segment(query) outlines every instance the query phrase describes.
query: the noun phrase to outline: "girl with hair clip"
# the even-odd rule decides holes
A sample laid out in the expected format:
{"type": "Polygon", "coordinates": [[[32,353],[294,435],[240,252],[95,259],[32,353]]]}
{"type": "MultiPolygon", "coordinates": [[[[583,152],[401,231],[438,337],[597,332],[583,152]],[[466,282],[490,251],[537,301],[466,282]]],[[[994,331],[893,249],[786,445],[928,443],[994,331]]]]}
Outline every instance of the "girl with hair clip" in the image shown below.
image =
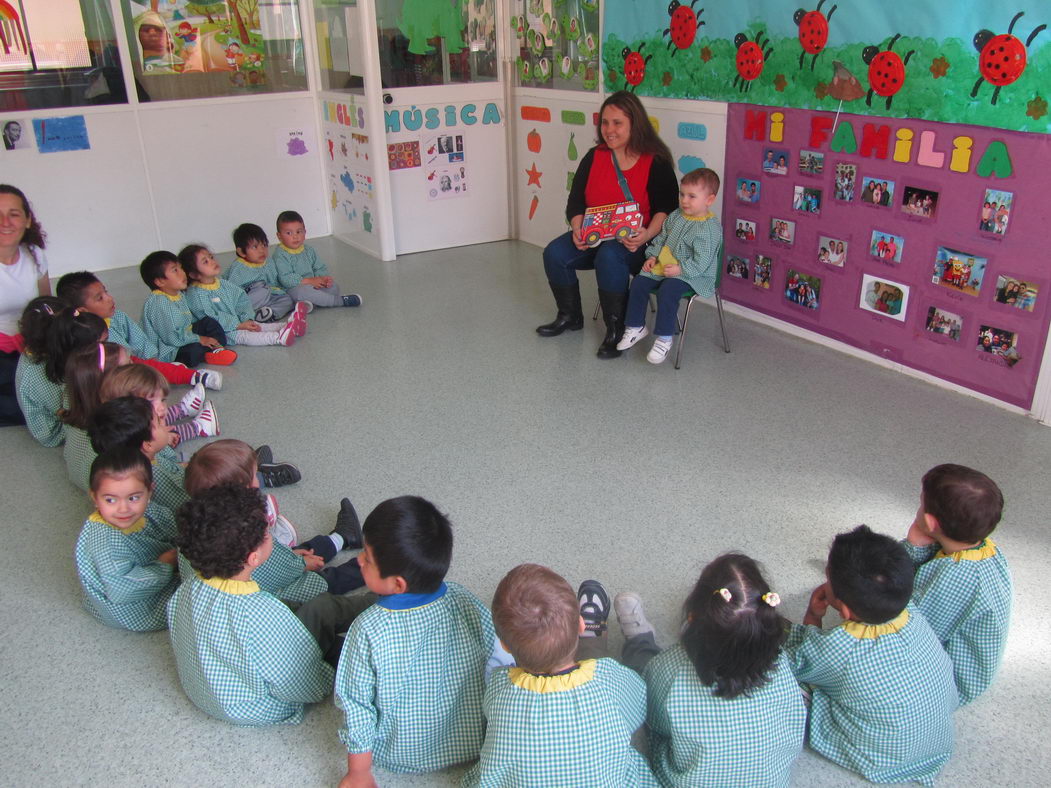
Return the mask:
{"type": "Polygon", "coordinates": [[[653,629],[643,613],[641,599],[636,593],[620,593],[613,602],[626,640],[622,661],[641,672],[647,683],[648,703],[647,723],[652,767],[663,786],[717,785],[723,788],[770,786],[788,786],[792,763],[802,749],[806,724],[805,704],[788,659],[781,658],[787,623],[777,610],[781,599],[768,585],[757,563],[745,555],[728,552],[707,565],[683,606],[684,622],[679,643],[662,652],[655,643],[653,629]]]}
{"type": "Polygon", "coordinates": [[[26,307],[19,323],[19,330],[23,338],[24,346],[15,371],[15,390],[18,404],[25,418],[26,426],[37,441],[47,447],[58,447],[64,440],[62,424],[57,417],[62,405],[62,386],[49,380],[46,375],[47,339],[54,318],[63,308],[63,301],[53,296],[40,296],[30,301],[26,307]]]}
{"type": "Polygon", "coordinates": [[[45,360],[45,371],[48,379],[55,384],[63,385],[68,359],[77,349],[107,341],[107,327],[103,319],[82,309],[67,307],[55,315],[47,335],[47,352],[45,360]]]}
{"type": "Polygon", "coordinates": [[[106,342],[99,342],[74,351],[66,363],[64,398],[66,403],[65,408],[59,411],[59,419],[64,425],[64,446],[63,453],[70,481],[81,490],[88,491],[91,465],[97,455],[86,432],[95,411],[101,403],[100,396],[101,379],[106,370],[130,363],[127,351],[122,346],[106,342]]]}
{"type": "Polygon", "coordinates": [[[164,402],[170,391],[168,383],[160,372],[148,366],[133,363],[109,370],[103,375],[100,386],[100,403],[124,396],[136,396],[149,400],[172,434],[172,446],[194,439],[219,436],[219,427],[214,405],[205,396],[203,384],[198,384],[186,394],[176,405],[169,406],[164,402]]]}

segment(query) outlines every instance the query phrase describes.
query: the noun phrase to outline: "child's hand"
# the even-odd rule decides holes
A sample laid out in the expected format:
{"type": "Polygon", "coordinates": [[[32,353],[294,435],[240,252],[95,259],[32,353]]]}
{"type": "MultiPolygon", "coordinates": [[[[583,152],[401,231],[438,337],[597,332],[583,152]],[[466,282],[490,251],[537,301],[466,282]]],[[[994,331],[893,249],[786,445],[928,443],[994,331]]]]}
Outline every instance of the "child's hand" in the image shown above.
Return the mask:
{"type": "Polygon", "coordinates": [[[821,626],[823,617],[827,611],[829,604],[829,587],[827,582],[814,589],[805,615],[803,621],[804,625],[821,626]]]}
{"type": "Polygon", "coordinates": [[[655,257],[649,257],[644,263],[641,270],[644,272],[651,272],[653,268],[657,261],[655,257]]]}
{"type": "Polygon", "coordinates": [[[215,339],[211,337],[202,336],[199,338],[199,342],[202,346],[213,349],[217,349],[221,347],[220,343],[215,339]]]}
{"type": "Polygon", "coordinates": [[[371,752],[363,753],[348,754],[348,768],[347,772],[339,784],[339,788],[378,788],[371,772],[372,757],[371,752]]]}
{"type": "Polygon", "coordinates": [[[325,276],[321,277],[317,277],[321,280],[321,287],[326,288],[332,287],[334,285],[334,281],[333,277],[329,276],[325,276]]]}
{"type": "Polygon", "coordinates": [[[916,518],[910,526],[907,536],[907,541],[914,546],[926,547],[935,544],[936,540],[930,536],[925,527],[924,518],[924,513],[921,509],[917,514],[916,518]]]}
{"type": "Polygon", "coordinates": [[[299,284],[313,287],[317,289],[324,287],[324,277],[304,277],[299,284]]]}
{"type": "Polygon", "coordinates": [[[176,433],[174,428],[169,427],[170,436],[169,436],[168,443],[170,447],[174,448],[179,445],[180,440],[179,435],[176,433]]]}
{"type": "Polygon", "coordinates": [[[238,330],[243,330],[257,332],[262,331],[260,324],[254,320],[247,320],[240,323],[237,327],[238,330]]]}
{"type": "Polygon", "coordinates": [[[315,555],[314,551],[310,549],[301,549],[293,549],[293,553],[303,557],[307,571],[318,571],[324,566],[325,560],[320,556],[315,555]]]}
{"type": "Polygon", "coordinates": [[[665,277],[671,277],[678,276],[681,272],[681,266],[677,264],[666,264],[663,269],[663,273],[665,277]]]}
{"type": "Polygon", "coordinates": [[[175,565],[177,561],[177,550],[173,548],[158,555],[157,560],[158,562],[175,565]]]}
{"type": "Polygon", "coordinates": [[[364,774],[348,773],[342,778],[338,788],[378,788],[374,778],[370,771],[364,774]]]}

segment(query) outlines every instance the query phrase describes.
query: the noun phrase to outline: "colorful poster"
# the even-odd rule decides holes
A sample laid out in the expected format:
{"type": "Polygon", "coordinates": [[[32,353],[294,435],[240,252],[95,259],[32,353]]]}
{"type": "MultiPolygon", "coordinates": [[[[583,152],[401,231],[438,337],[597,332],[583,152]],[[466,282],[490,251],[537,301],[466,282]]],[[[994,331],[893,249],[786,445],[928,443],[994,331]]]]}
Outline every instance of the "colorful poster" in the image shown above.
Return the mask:
{"type": "Polygon", "coordinates": [[[34,119],[33,124],[38,149],[42,153],[48,153],[91,149],[90,145],[84,115],[34,119]]]}
{"type": "Polygon", "coordinates": [[[427,168],[426,187],[429,200],[439,200],[465,196],[467,190],[466,167],[460,163],[451,165],[441,165],[427,168]]]}
{"type": "Polygon", "coordinates": [[[761,104],[937,120],[1047,133],[1051,130],[1051,28],[1051,8],[1045,0],[1020,0],[1008,6],[991,3],[948,3],[943,0],[916,0],[910,3],[848,3],[843,0],[752,0],[715,4],[675,2],[670,5],[629,0],[605,0],[602,55],[607,90],[629,89],[645,96],[741,101],[761,104]]]}
{"type": "Polygon", "coordinates": [[[463,163],[465,159],[464,140],[463,135],[448,134],[431,137],[427,140],[424,146],[425,151],[424,160],[428,166],[436,164],[456,164],[463,163]]]}
{"type": "Polygon", "coordinates": [[[420,145],[418,140],[404,142],[390,143],[387,146],[389,169],[393,171],[403,169],[413,168],[421,166],[420,145]]]}

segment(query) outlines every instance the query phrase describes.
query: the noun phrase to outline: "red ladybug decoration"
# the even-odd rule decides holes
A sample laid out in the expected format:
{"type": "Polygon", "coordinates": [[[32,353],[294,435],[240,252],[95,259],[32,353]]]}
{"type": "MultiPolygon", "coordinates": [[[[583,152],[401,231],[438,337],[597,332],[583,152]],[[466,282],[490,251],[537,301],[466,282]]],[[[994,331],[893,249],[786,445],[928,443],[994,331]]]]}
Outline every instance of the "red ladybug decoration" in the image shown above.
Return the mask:
{"type": "Polygon", "coordinates": [[[971,97],[976,98],[982,82],[986,81],[995,86],[990,104],[995,105],[1001,88],[1018,80],[1026,68],[1027,60],[1027,48],[1038,34],[1048,26],[1042,23],[1031,32],[1024,44],[1016,37],[1012,35],[1013,27],[1024,12],[1018,12],[1010,23],[1007,34],[994,35],[991,31],[984,29],[975,34],[973,41],[975,49],[979,51],[979,70],[981,75],[972,90],[971,97]]]}
{"type": "Polygon", "coordinates": [[[668,7],[668,12],[670,16],[670,27],[664,30],[663,36],[669,36],[668,48],[672,50],[673,57],[680,50],[688,49],[692,45],[699,27],[706,23],[699,20],[699,15],[703,12],[703,8],[694,13],[693,6],[698,0],[691,0],[689,6],[682,5],[679,0],[671,0],[668,7]]]}
{"type": "Polygon", "coordinates": [[[639,45],[638,50],[633,51],[626,46],[622,51],[622,55],[624,59],[624,65],[623,69],[626,82],[630,85],[633,91],[644,80],[646,65],[653,56],[648,54],[644,59],[641,53],[644,43],[639,45]]]}
{"type": "Polygon", "coordinates": [[[824,49],[827,43],[829,35],[829,22],[838,6],[834,4],[829,11],[827,17],[820,11],[825,0],[819,0],[816,10],[810,11],[805,11],[801,8],[794,13],[793,19],[799,28],[799,40],[803,50],[800,55],[798,68],[802,68],[806,54],[812,54],[811,70],[814,70],[817,57],[824,49]]]}
{"type": "Polygon", "coordinates": [[[891,49],[902,34],[898,33],[891,38],[887,45],[887,50],[881,51],[877,46],[867,46],[862,53],[862,58],[869,67],[868,71],[869,89],[866,102],[871,107],[873,93],[886,97],[886,109],[890,109],[894,95],[898,93],[904,84],[906,76],[905,67],[915,50],[910,50],[903,59],[891,49]]]}
{"type": "Polygon", "coordinates": [[[734,38],[734,43],[737,48],[736,61],[736,67],[738,74],[733,83],[742,92],[749,90],[753,81],[761,75],[765,64],[765,60],[774,50],[769,46],[770,40],[764,36],[763,31],[757,31],[754,41],[748,39],[744,33],[740,33],[734,38]]]}

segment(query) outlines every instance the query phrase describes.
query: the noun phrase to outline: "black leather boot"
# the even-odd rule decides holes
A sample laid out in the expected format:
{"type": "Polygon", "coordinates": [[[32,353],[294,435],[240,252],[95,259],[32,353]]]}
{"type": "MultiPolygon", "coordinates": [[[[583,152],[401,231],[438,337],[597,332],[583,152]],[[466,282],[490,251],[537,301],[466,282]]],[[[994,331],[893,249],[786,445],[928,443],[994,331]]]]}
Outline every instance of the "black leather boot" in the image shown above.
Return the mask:
{"type": "Polygon", "coordinates": [[[622,352],[616,348],[623,334],[624,328],[624,316],[626,307],[627,293],[623,292],[612,292],[599,290],[599,297],[606,329],[606,335],[597,352],[598,357],[604,359],[618,358],[622,352]]]}
{"type": "Polygon", "coordinates": [[[554,321],[535,328],[538,334],[545,337],[551,337],[559,335],[567,330],[580,330],[583,326],[583,319],[579,283],[575,283],[570,286],[557,286],[553,284],[549,285],[554,296],[558,312],[554,321]]]}

